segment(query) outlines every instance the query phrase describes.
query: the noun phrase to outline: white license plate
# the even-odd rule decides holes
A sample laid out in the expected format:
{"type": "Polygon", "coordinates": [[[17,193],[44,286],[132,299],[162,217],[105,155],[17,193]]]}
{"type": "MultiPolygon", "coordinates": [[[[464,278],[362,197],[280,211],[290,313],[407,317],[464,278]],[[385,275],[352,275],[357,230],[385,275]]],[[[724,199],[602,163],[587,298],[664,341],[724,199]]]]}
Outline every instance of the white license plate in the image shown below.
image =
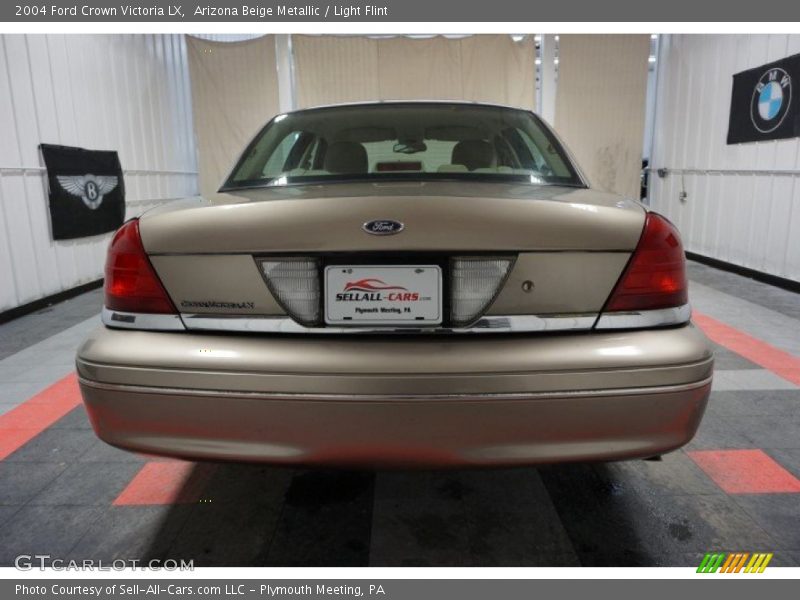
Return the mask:
{"type": "Polygon", "coordinates": [[[433,325],[442,323],[441,289],[442,285],[441,268],[435,265],[365,265],[359,266],[337,265],[325,267],[325,323],[340,325],[433,325]]]}

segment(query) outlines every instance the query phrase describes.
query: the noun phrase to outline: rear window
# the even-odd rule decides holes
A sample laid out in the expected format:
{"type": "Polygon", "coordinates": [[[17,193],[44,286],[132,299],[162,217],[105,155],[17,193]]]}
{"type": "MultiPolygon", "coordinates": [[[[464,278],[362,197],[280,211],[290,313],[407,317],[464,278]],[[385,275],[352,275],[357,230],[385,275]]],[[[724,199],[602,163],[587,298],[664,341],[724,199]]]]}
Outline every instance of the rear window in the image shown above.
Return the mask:
{"type": "Polygon", "coordinates": [[[394,104],[389,103],[322,108],[281,115],[272,120],[249,145],[221,190],[242,188],[367,180],[450,179],[581,186],[582,182],[558,141],[534,114],[526,111],[500,107],[461,104],[394,104]]]}

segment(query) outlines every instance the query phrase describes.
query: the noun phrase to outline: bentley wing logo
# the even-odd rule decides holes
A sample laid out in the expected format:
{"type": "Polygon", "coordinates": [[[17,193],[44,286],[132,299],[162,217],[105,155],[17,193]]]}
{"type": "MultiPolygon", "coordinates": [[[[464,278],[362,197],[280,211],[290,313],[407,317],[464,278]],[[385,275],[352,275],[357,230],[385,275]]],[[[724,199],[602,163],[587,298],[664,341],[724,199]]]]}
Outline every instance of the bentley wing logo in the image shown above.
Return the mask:
{"type": "Polygon", "coordinates": [[[58,182],[65,191],[80,198],[89,209],[94,210],[98,209],[102,203],[104,196],[114,190],[118,184],[118,176],[97,176],[90,174],[82,175],[56,176],[58,182]]]}

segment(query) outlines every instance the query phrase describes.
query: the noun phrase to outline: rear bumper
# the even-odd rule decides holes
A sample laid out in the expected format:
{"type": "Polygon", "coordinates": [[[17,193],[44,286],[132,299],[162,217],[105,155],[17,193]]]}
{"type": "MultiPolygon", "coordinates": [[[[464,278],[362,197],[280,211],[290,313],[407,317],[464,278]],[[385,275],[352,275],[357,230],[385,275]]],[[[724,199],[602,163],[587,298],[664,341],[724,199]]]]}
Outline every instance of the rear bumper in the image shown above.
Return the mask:
{"type": "Polygon", "coordinates": [[[99,328],[80,349],[77,362],[83,397],[97,435],[111,444],[139,451],[185,457],[294,464],[376,466],[510,465],[644,457],[670,451],[690,441],[702,417],[710,389],[713,358],[701,333],[689,326],[665,330],[537,336],[502,336],[476,339],[422,338],[299,339],[122,331],[99,328]]]}

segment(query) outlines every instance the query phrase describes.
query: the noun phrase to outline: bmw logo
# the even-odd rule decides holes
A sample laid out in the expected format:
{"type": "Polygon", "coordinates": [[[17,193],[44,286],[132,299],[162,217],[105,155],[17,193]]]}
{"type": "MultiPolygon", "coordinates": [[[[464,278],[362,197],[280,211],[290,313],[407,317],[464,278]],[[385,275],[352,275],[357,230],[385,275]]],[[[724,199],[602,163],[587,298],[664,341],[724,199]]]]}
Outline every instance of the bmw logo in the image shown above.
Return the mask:
{"type": "Polygon", "coordinates": [[[780,68],[770,68],[760,78],[754,89],[751,105],[751,119],[756,129],[763,133],[770,133],[779,127],[787,114],[792,100],[792,83],[791,78],[787,72],[780,68]]]}

